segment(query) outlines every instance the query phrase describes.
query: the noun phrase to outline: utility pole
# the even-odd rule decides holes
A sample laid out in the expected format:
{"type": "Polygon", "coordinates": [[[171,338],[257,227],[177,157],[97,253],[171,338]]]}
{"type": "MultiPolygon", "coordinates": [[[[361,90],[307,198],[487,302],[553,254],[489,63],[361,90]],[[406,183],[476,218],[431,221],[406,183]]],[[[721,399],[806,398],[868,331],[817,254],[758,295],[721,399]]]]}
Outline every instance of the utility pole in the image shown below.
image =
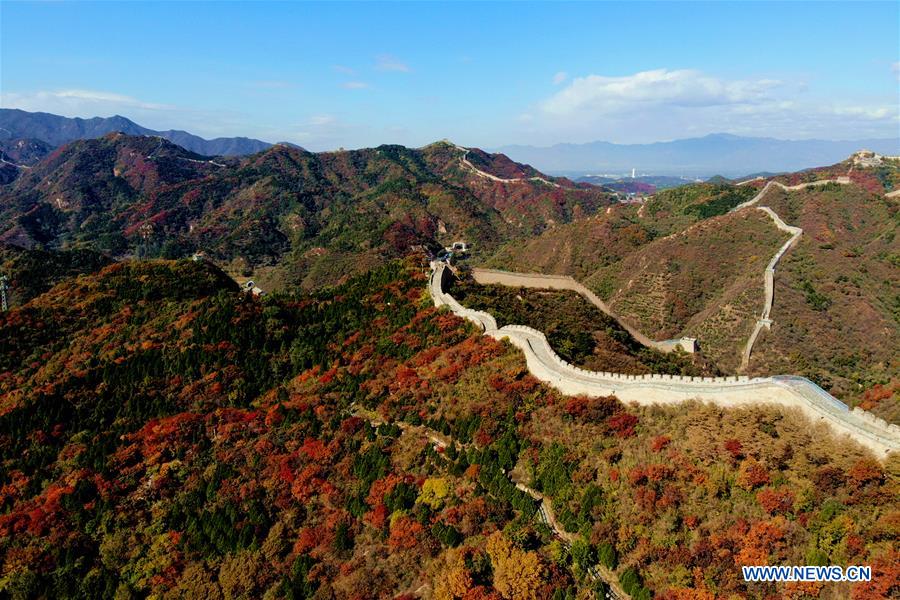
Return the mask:
{"type": "Polygon", "coordinates": [[[0,305],[0,309],[4,312],[9,311],[9,306],[7,293],[9,288],[7,275],[0,275],[0,305]]]}

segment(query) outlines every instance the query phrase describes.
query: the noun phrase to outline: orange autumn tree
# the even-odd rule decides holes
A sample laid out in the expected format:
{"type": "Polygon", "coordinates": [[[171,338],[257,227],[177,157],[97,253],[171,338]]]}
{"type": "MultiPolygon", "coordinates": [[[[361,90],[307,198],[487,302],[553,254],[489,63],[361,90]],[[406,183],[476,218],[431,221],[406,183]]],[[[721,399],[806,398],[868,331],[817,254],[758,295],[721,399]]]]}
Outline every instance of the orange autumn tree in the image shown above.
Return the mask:
{"type": "Polygon", "coordinates": [[[436,600],[453,600],[464,597],[473,587],[473,578],[466,564],[466,558],[472,551],[468,548],[451,548],[444,553],[443,564],[439,566],[439,571],[434,581],[435,596],[436,600]]]}
{"type": "Polygon", "coordinates": [[[769,474],[764,467],[755,460],[751,458],[743,461],[740,466],[736,479],[738,486],[748,491],[767,484],[771,481],[769,474]]]}
{"type": "Polygon", "coordinates": [[[785,529],[786,520],[779,515],[770,521],[762,521],[752,524],[741,541],[741,549],[735,557],[735,563],[740,566],[747,565],[764,565],[769,564],[769,556],[779,554],[784,547],[785,529]]]}
{"type": "Polygon", "coordinates": [[[493,586],[503,597],[509,599],[536,600],[542,581],[543,569],[539,558],[536,553],[523,551],[516,547],[501,532],[495,532],[487,539],[485,548],[489,556],[493,570],[493,586]]]}

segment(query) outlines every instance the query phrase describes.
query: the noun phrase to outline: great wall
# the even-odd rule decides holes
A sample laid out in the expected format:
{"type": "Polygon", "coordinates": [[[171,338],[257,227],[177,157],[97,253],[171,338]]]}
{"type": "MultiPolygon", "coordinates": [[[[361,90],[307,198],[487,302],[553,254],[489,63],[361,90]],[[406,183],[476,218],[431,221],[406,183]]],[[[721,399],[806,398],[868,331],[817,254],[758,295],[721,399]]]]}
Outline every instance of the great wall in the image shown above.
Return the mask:
{"type": "Polygon", "coordinates": [[[480,177],[503,183],[521,183],[531,181],[542,183],[557,188],[561,188],[565,187],[557,183],[538,176],[523,178],[502,178],[486,172],[479,169],[467,159],[470,149],[459,146],[448,141],[447,143],[463,153],[460,157],[460,162],[464,167],[480,177]]]}
{"type": "MultiPolygon", "coordinates": [[[[754,345],[763,328],[770,329],[772,324],[771,313],[774,300],[774,278],[775,268],[788,249],[792,248],[803,233],[801,228],[786,224],[770,207],[762,206],[755,207],[766,213],[773,221],[778,229],[792,235],[779,249],[767,265],[764,274],[764,305],[763,310],[742,352],[741,361],[741,370],[747,370],[754,345]]],[[[848,175],[832,179],[827,179],[788,186],[776,181],[770,181],[751,199],[734,207],[730,212],[735,212],[756,205],[773,187],[778,187],[785,191],[797,191],[812,187],[818,187],[828,184],[837,184],[844,185],[852,183],[848,175]]],[[[737,186],[742,186],[761,179],[761,177],[736,183],[737,186]]]]}
{"type": "Polygon", "coordinates": [[[654,341],[624,321],[611,310],[606,303],[588,288],[571,277],[567,276],[520,273],[480,268],[472,268],[472,274],[476,282],[480,284],[498,284],[515,287],[568,290],[575,291],[603,312],[614,319],[631,334],[634,339],[644,346],[664,352],[670,352],[679,347],[687,352],[692,353],[696,350],[696,339],[688,337],[666,340],[654,341]]]}
{"type": "Polygon", "coordinates": [[[452,274],[444,263],[434,261],[428,288],[436,307],[446,306],[455,314],[476,324],[488,335],[499,340],[506,339],[524,353],[529,371],[537,378],[567,395],[615,396],[624,402],[634,402],[641,405],[672,404],[693,400],[708,402],[725,407],[736,407],[760,404],[773,404],[798,411],[815,423],[824,422],[840,435],[844,435],[874,452],[881,460],[890,452],[900,451],[900,428],[858,408],[851,409],[808,379],[795,376],[750,377],[744,376],[718,377],[688,377],[656,374],[639,376],[605,372],[592,372],[567,363],[555,353],[542,332],[526,326],[510,324],[498,329],[496,321],[489,313],[465,308],[443,288],[452,274]]]}

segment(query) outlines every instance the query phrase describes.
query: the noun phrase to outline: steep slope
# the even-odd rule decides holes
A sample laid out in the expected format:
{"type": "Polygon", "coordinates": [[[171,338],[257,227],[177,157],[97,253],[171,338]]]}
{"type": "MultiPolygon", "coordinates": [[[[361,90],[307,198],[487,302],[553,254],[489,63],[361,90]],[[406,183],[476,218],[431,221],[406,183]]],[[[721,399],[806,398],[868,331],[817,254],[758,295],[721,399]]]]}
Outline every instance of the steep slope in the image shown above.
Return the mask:
{"type": "Polygon", "coordinates": [[[568,290],[531,289],[479,284],[469,275],[460,274],[448,284],[446,291],[467,308],[489,312],[494,317],[497,327],[512,324],[529,326],[545,333],[552,348],[566,361],[589,370],[633,374],[660,373],[695,376],[718,374],[710,371],[699,355],[667,354],[644,346],[614,319],[603,312],[576,292],[568,290]]]}
{"type": "Polygon", "coordinates": [[[142,197],[153,195],[178,184],[198,179],[218,168],[201,157],[158,138],[126,136],[122,134],[110,134],[102,139],[78,141],[57,150],[23,174],[10,186],[0,191],[0,209],[3,219],[1,238],[5,241],[28,247],[38,244],[57,246],[60,241],[101,240],[97,247],[103,250],[115,252],[122,250],[121,229],[127,225],[126,211],[133,210],[142,197]]]}
{"type": "Polygon", "coordinates": [[[585,284],[606,293],[605,299],[613,311],[629,320],[654,340],[685,336],[698,337],[705,353],[727,372],[734,372],[739,364],[739,353],[734,350],[750,335],[758,313],[762,310],[761,278],[767,262],[788,236],[774,228],[767,216],[756,210],[704,220],[678,233],[654,240],[613,265],[599,269],[585,279],[585,284]]]}
{"type": "Polygon", "coordinates": [[[111,263],[111,259],[99,253],[87,249],[63,251],[30,250],[0,243],[0,275],[5,275],[8,279],[8,298],[10,306],[19,306],[45,292],[58,283],[80,274],[92,273],[111,263]]]}
{"type": "MultiPolygon", "coordinates": [[[[640,206],[618,206],[596,216],[556,228],[525,242],[514,241],[484,261],[491,267],[572,275],[599,294],[616,313],[653,338],[692,336],[723,371],[733,372],[740,367],[742,350],[764,306],[763,270],[789,235],[777,229],[772,217],[752,207],[733,213],[729,211],[764,189],[765,179],[738,186],[721,183],[694,184],[660,192],[640,206]]],[[[900,372],[894,356],[899,354],[895,290],[900,284],[896,261],[897,199],[888,197],[900,184],[900,162],[871,154],[858,154],[839,164],[774,178],[788,186],[845,177],[846,185],[829,184],[792,192],[772,188],[763,201],[785,223],[804,229],[796,246],[788,249],[776,268],[772,329],[763,331],[765,351],[750,361],[749,372],[760,375],[785,372],[805,375],[848,402],[857,402],[877,385],[888,391],[900,372]]],[[[876,412],[896,422],[897,400],[884,401],[876,412]]]]}
{"type": "MultiPolygon", "coordinates": [[[[399,256],[417,245],[433,247],[462,238],[487,250],[505,240],[528,235],[594,212],[609,201],[608,195],[598,188],[533,181],[504,182],[486,179],[463,163],[461,150],[444,142],[416,150],[398,146],[315,154],[282,144],[242,160],[201,157],[158,138],[111,134],[100,139],[75,142],[60,149],[0,193],[0,211],[4,219],[0,239],[23,246],[65,247],[80,244],[117,255],[181,256],[200,250],[234,270],[261,278],[270,288],[294,282],[311,288],[369,268],[384,256],[399,256]]],[[[482,157],[508,169],[513,168],[505,157],[482,157]]]]}
{"type": "MultiPolygon", "coordinates": [[[[881,193],[872,193],[858,185],[835,186],[771,194],[766,203],[787,221],[802,228],[804,232],[797,244],[782,260],[775,279],[774,326],[761,336],[750,363],[753,372],[774,371],[788,368],[820,382],[825,387],[845,396],[858,396],[874,385],[900,379],[900,254],[897,238],[900,210],[897,200],[885,198],[881,193]]],[[[884,403],[884,416],[898,420],[896,400],[884,403]]]]}
{"type": "Polygon", "coordinates": [[[18,139],[0,139],[0,185],[8,184],[15,180],[21,172],[28,169],[34,164],[38,162],[52,151],[52,147],[41,140],[16,138],[18,139]]]}
{"type": "Polygon", "coordinates": [[[46,143],[38,139],[18,138],[11,139],[0,139],[0,151],[4,160],[10,161],[20,165],[31,166],[40,161],[52,151],[53,147],[46,143]]]}
{"type": "Polygon", "coordinates": [[[111,133],[118,132],[130,135],[142,135],[162,137],[193,152],[205,155],[246,155],[262,151],[270,147],[269,143],[244,137],[222,138],[207,140],[184,131],[177,130],[157,131],[141,126],[126,118],[118,115],[106,118],[96,117],[87,119],[67,117],[46,113],[0,108],[0,138],[31,138],[43,141],[55,148],[76,140],[97,138],[111,133]]]}

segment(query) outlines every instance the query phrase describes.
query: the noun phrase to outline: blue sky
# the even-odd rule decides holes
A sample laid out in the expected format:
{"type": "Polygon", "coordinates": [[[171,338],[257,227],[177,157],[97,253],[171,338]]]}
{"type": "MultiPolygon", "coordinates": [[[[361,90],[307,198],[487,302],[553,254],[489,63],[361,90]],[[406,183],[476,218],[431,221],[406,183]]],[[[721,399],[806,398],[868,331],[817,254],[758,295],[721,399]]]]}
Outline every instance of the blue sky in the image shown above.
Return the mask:
{"type": "Polygon", "coordinates": [[[443,138],[481,147],[604,140],[626,143],[658,141],[720,132],[787,138],[849,139],[898,136],[900,118],[900,3],[800,3],[345,3],[3,3],[0,10],[0,105],[83,117],[122,114],[148,127],[185,129],[206,137],[244,135],[271,141],[289,140],[314,150],[396,143],[418,146],[443,138]]]}

